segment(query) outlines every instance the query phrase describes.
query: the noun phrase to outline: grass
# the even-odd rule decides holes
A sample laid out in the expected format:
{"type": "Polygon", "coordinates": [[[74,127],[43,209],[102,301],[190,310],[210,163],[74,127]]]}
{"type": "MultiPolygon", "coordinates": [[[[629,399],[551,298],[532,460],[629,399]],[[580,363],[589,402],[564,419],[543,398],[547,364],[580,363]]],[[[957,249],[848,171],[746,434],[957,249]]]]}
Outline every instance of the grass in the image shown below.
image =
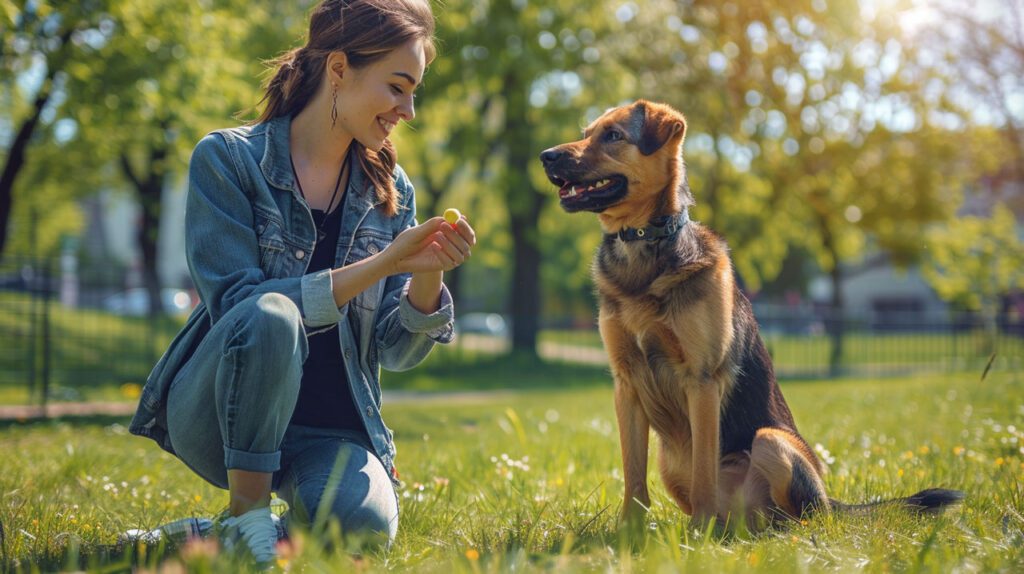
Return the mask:
{"type": "MultiPolygon", "coordinates": [[[[846,502],[907,494],[931,485],[965,489],[968,497],[963,507],[933,520],[887,511],[866,518],[820,515],[769,533],[724,540],[685,528],[685,519],[667,497],[651,465],[652,505],[647,533],[637,538],[618,534],[615,521],[623,489],[611,392],[605,376],[567,390],[557,383],[557,373],[541,389],[480,395],[445,395],[386,405],[385,417],[395,431],[404,488],[399,536],[392,549],[354,557],[342,551],[322,551],[308,540],[283,564],[296,571],[389,570],[404,572],[593,571],[677,572],[1021,571],[1024,560],[1024,379],[998,367],[982,382],[978,373],[917,376],[898,379],[789,382],[782,386],[802,431],[830,464],[826,484],[831,495],[846,502]]],[[[209,545],[191,545],[178,554],[152,548],[133,557],[110,550],[120,532],[190,515],[211,515],[223,507],[227,496],[192,475],[185,466],[146,440],[127,435],[121,418],[9,424],[0,431],[0,520],[3,526],[3,569],[22,571],[84,568],[95,571],[127,571],[133,563],[149,570],[183,564],[188,570],[213,572],[228,569],[226,558],[209,545]]],[[[471,375],[485,383],[486,368],[471,375]]],[[[511,380],[517,373],[490,373],[511,380]]]]}

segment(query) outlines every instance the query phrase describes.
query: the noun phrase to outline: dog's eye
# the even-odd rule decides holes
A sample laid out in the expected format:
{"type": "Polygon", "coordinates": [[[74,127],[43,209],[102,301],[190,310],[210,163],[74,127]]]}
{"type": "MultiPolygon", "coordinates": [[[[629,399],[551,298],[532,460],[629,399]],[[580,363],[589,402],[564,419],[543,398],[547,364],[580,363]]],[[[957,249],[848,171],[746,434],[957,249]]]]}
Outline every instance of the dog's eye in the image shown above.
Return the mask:
{"type": "Polygon", "coordinates": [[[623,139],[622,133],[616,130],[609,130],[604,133],[603,138],[605,142],[611,142],[618,141],[623,139]]]}

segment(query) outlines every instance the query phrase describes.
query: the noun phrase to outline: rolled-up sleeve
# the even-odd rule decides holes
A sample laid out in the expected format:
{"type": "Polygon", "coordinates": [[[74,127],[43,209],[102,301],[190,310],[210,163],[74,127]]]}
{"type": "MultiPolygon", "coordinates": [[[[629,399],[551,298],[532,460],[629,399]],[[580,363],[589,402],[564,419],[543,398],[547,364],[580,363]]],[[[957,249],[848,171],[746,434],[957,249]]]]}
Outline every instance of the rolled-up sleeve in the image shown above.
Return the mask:
{"type": "Polygon", "coordinates": [[[197,291],[209,310],[211,321],[215,323],[237,304],[252,296],[272,292],[284,295],[296,303],[306,327],[322,327],[341,320],[341,315],[334,302],[330,275],[326,270],[299,277],[269,279],[260,266],[260,246],[255,228],[252,204],[244,189],[223,135],[212,133],[203,138],[195,148],[190,161],[185,223],[186,259],[197,291]]]}
{"type": "Polygon", "coordinates": [[[434,313],[425,314],[413,307],[408,298],[408,283],[406,284],[399,303],[399,313],[402,324],[407,330],[413,333],[424,333],[433,340],[444,343],[450,342],[453,334],[454,304],[447,286],[442,283],[442,288],[439,307],[434,313]]]}

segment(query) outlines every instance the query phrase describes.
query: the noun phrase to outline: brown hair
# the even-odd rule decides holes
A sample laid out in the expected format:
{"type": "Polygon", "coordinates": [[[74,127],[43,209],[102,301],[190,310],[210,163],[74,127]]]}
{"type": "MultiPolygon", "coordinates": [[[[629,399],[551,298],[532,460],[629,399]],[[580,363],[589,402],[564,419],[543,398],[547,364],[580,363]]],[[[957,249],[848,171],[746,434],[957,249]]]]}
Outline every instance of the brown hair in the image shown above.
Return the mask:
{"type": "MultiPolygon", "coordinates": [[[[436,53],[434,45],[434,20],[427,0],[323,0],[311,13],[307,45],[286,52],[269,63],[276,71],[265,85],[265,94],[260,103],[267,102],[266,107],[255,122],[262,122],[285,115],[295,116],[309,103],[320,87],[327,57],[332,52],[345,52],[349,66],[359,69],[383,58],[392,50],[414,40],[422,40],[427,62],[432,61],[436,53]]],[[[389,216],[397,213],[398,199],[392,175],[397,161],[397,153],[390,139],[385,139],[382,150],[374,152],[353,139],[351,144],[362,169],[376,189],[377,199],[389,216]]]]}

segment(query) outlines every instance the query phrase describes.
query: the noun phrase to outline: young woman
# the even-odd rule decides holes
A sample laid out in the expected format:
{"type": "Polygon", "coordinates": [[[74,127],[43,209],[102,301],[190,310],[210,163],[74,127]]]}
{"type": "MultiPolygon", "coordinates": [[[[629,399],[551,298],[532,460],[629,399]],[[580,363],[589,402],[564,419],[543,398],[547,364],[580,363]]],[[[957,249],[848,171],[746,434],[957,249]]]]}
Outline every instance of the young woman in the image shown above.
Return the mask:
{"type": "Polygon", "coordinates": [[[453,305],[441,275],[466,261],[476,237],[465,217],[451,225],[438,216],[416,225],[413,187],[399,166],[388,135],[399,122],[414,119],[413,95],[433,54],[433,17],[426,0],[324,0],[312,13],[307,44],[281,57],[265,95],[266,108],[255,125],[213,132],[197,144],[191,159],[186,221],[186,256],[202,301],[151,374],[130,431],[154,439],[206,480],[229,491],[231,505],[219,528],[226,542],[248,549],[260,564],[273,560],[277,533],[268,508],[272,490],[289,503],[298,519],[312,520],[318,511],[338,519],[344,532],[373,532],[392,540],[397,530],[393,436],[381,419],[379,369],[404,370],[419,364],[436,342],[449,343],[453,334],[453,305]]]}

